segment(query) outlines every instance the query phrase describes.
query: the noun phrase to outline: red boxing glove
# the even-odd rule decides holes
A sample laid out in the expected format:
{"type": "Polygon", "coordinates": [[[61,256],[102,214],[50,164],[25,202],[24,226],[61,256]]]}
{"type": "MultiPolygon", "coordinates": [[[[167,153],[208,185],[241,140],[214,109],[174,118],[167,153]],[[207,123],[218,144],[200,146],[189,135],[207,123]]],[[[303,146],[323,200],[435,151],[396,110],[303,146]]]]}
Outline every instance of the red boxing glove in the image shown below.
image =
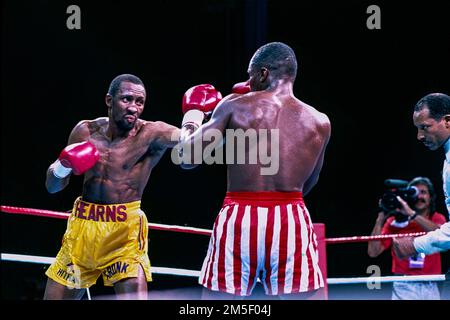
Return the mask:
{"type": "Polygon", "coordinates": [[[89,141],[84,141],[84,142],[72,144],[63,149],[57,161],[55,162],[53,170],[54,175],[60,178],[64,178],[72,172],[76,175],[81,175],[94,166],[99,159],[99,153],[95,146],[89,141]]]}
{"type": "Polygon", "coordinates": [[[221,93],[215,89],[213,85],[207,84],[202,84],[190,88],[186,92],[183,97],[182,104],[182,111],[184,115],[182,123],[182,127],[183,126],[190,124],[198,128],[202,123],[206,115],[210,115],[222,98],[221,93]]]}
{"type": "Polygon", "coordinates": [[[183,97],[182,104],[182,108],[183,114],[190,110],[198,110],[204,113],[208,112],[213,111],[216,106],[222,98],[222,94],[211,85],[209,84],[202,84],[190,88],[186,92],[183,97]]]}
{"type": "Polygon", "coordinates": [[[232,93],[243,94],[245,94],[251,91],[249,83],[249,81],[244,81],[246,82],[240,82],[235,84],[232,88],[232,93]]]}

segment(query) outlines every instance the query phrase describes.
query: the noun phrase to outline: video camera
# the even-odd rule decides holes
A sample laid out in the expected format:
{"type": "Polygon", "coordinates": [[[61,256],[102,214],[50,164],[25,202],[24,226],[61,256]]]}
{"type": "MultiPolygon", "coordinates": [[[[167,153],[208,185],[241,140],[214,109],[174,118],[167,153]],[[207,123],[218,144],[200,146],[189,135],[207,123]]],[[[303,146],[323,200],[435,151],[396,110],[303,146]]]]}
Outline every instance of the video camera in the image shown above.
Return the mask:
{"type": "Polygon", "coordinates": [[[399,195],[412,209],[418,201],[419,190],[414,186],[408,186],[408,181],[395,179],[386,179],[384,182],[389,189],[381,196],[380,206],[384,213],[388,215],[395,215],[395,220],[398,222],[403,222],[408,220],[408,216],[405,215],[396,211],[397,208],[401,208],[401,205],[397,198],[399,195]]]}

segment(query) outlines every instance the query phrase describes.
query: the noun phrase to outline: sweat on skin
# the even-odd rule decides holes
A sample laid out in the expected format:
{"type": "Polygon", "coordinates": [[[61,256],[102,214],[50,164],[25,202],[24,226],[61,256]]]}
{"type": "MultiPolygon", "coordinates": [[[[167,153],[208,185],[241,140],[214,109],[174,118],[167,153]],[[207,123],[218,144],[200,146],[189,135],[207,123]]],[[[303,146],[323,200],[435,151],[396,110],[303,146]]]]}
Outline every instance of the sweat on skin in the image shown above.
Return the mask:
{"type": "MultiPolygon", "coordinates": [[[[207,164],[224,164],[224,157],[222,145],[225,144],[226,151],[225,164],[246,164],[246,159],[248,164],[256,164],[258,163],[267,167],[261,167],[260,171],[261,175],[274,175],[278,173],[279,167],[279,129],[259,129],[258,131],[254,129],[248,129],[244,131],[243,129],[225,129],[225,138],[220,130],[211,128],[203,135],[205,141],[197,140],[194,142],[193,147],[187,142],[178,144],[172,151],[171,156],[173,162],[178,165],[182,163],[189,164],[200,164],[204,162],[207,164]],[[209,142],[203,149],[204,141],[209,142]]],[[[173,136],[174,142],[177,137],[173,136]]]]}

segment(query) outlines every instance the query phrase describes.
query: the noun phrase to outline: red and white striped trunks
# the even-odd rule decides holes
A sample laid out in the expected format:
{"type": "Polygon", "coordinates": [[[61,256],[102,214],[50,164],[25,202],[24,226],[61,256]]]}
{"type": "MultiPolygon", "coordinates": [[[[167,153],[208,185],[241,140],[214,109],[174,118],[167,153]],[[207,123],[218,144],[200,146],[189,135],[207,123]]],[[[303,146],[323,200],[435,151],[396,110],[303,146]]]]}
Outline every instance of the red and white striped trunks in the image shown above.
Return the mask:
{"type": "Polygon", "coordinates": [[[262,283],[267,295],[277,295],[304,292],[318,289],[324,286],[323,276],[319,268],[318,261],[317,241],[312,222],[303,200],[301,192],[228,192],[224,200],[223,206],[215,221],[206,258],[203,264],[199,280],[200,284],[213,291],[220,291],[242,296],[251,295],[258,278],[262,283]]]}

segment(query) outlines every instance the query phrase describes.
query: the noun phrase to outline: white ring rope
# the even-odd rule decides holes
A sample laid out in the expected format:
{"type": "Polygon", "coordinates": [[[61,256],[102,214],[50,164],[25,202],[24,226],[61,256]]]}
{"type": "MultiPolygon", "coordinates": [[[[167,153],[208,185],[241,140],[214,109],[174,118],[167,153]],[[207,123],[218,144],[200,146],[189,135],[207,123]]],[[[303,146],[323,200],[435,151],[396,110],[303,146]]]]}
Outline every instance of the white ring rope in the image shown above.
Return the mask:
{"type": "MultiPolygon", "coordinates": [[[[8,261],[29,263],[50,264],[54,262],[55,258],[49,257],[15,254],[1,253],[1,260],[8,261]]],[[[200,271],[191,270],[185,269],[176,269],[172,268],[160,267],[151,266],[151,270],[153,273],[160,274],[177,275],[181,276],[200,277],[200,271]]]]}
{"type": "Polygon", "coordinates": [[[379,283],[400,282],[423,281],[445,281],[445,274],[440,275],[425,275],[405,276],[388,276],[378,277],[374,276],[364,277],[339,278],[328,278],[327,281],[328,284],[351,284],[374,283],[379,283]]]}
{"type": "MultiPolygon", "coordinates": [[[[406,276],[390,276],[378,277],[374,276],[364,277],[340,278],[328,278],[326,282],[330,285],[335,284],[349,284],[376,283],[386,283],[396,281],[404,282],[415,281],[445,281],[445,274],[439,275],[428,275],[406,276]]],[[[51,264],[56,258],[48,257],[36,256],[15,254],[1,253],[1,260],[28,263],[51,264]]],[[[156,267],[152,266],[151,268],[153,273],[158,274],[176,275],[180,276],[199,277],[200,271],[162,267],[156,267]]]]}

